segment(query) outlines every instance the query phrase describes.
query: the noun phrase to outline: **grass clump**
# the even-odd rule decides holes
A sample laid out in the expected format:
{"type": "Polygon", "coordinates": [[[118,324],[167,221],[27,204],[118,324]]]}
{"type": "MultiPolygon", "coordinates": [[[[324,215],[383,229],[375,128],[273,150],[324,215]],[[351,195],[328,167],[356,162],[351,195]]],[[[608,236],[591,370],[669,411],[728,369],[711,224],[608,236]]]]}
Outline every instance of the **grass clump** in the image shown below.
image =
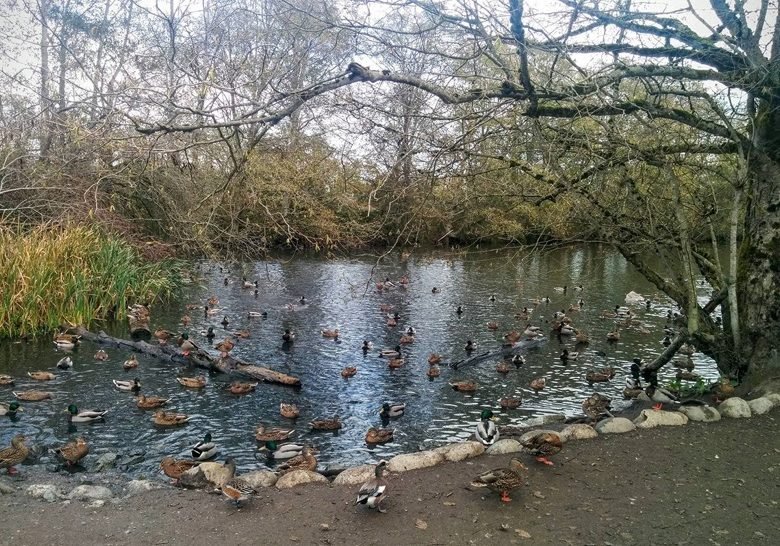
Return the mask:
{"type": "Polygon", "coordinates": [[[95,227],[80,226],[64,227],[43,226],[30,230],[0,225],[0,337],[22,337],[54,329],[64,322],[84,325],[113,316],[123,318],[129,303],[159,301],[169,298],[181,285],[180,267],[173,259],[150,263],[144,262],[134,248],[126,242],[103,233],[95,227]]]}

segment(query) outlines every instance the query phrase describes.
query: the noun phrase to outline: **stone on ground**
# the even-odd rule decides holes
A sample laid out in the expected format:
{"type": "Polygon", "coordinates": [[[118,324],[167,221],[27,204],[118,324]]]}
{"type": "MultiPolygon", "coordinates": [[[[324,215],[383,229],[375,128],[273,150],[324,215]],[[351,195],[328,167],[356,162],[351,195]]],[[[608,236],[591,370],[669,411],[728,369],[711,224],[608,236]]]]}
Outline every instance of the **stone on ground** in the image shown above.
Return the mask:
{"type": "Polygon", "coordinates": [[[478,456],[485,452],[485,448],[480,442],[472,441],[468,441],[466,442],[462,442],[450,444],[431,450],[434,452],[442,455],[446,461],[455,462],[478,456]]]}
{"type": "Polygon", "coordinates": [[[131,496],[148,491],[159,488],[159,485],[155,483],[148,480],[131,480],[127,485],[127,496],[131,496]]]}
{"type": "Polygon", "coordinates": [[[752,414],[756,415],[760,415],[764,414],[768,412],[774,407],[774,403],[769,398],[765,397],[760,397],[747,402],[752,414]]]}
{"type": "Polygon", "coordinates": [[[734,418],[747,418],[751,417],[751,411],[750,407],[746,401],[738,397],[734,397],[726,400],[719,405],[718,410],[723,417],[734,418]]]}
{"type": "Polygon", "coordinates": [[[592,426],[583,423],[567,425],[559,434],[563,442],[566,442],[570,440],[583,440],[595,438],[599,435],[592,426]]]}
{"type": "Polygon", "coordinates": [[[708,405],[703,406],[680,406],[679,411],[687,416],[690,421],[701,422],[713,422],[721,420],[721,416],[718,410],[708,405]]]}
{"type": "MultiPolygon", "coordinates": [[[[558,431],[542,429],[537,430],[533,430],[525,433],[519,438],[519,443],[523,444],[533,438],[541,434],[548,433],[552,433],[559,436],[561,435],[558,431]]],[[[562,442],[565,440],[561,437],[562,442]]]]}
{"type": "Polygon", "coordinates": [[[229,477],[229,473],[224,464],[213,462],[205,462],[188,470],[182,474],[179,481],[182,486],[189,488],[220,487],[229,477]]]}
{"type": "Polygon", "coordinates": [[[338,474],[333,481],[334,485],[356,486],[361,485],[375,476],[375,465],[361,465],[355,467],[349,468],[338,474]]]}
{"type": "Polygon", "coordinates": [[[639,428],[653,428],[659,426],[680,426],[688,423],[688,417],[684,414],[676,411],[650,410],[646,409],[641,411],[640,415],[634,420],[634,424],[639,428]]]}
{"type": "Polygon", "coordinates": [[[429,450],[406,454],[402,454],[391,458],[388,463],[387,469],[392,472],[401,472],[434,466],[442,462],[445,456],[435,450],[429,450]]]}
{"type": "Polygon", "coordinates": [[[263,487],[270,487],[275,485],[278,480],[278,476],[273,472],[266,470],[259,470],[239,475],[241,479],[255,489],[259,489],[263,487]]]}
{"type": "Polygon", "coordinates": [[[80,485],[75,488],[68,494],[68,498],[72,500],[94,501],[95,500],[107,500],[112,498],[113,494],[111,490],[105,486],[95,485],[80,485]]]}
{"type": "Polygon", "coordinates": [[[632,421],[623,417],[613,417],[602,420],[595,425],[596,432],[600,434],[605,434],[624,433],[632,431],[636,429],[636,427],[632,421]]]}
{"type": "Polygon", "coordinates": [[[764,396],[772,402],[775,407],[776,407],[780,406],[780,394],[776,393],[771,393],[764,396]]]}
{"type": "Polygon", "coordinates": [[[499,455],[519,452],[523,449],[521,445],[516,439],[502,439],[487,448],[486,453],[488,455],[499,455]]]}
{"type": "Polygon", "coordinates": [[[295,470],[286,474],[285,474],[278,479],[275,485],[278,489],[286,489],[307,484],[327,484],[328,480],[322,475],[316,472],[300,469],[302,470],[295,470]]]}
{"type": "Polygon", "coordinates": [[[49,484],[33,484],[26,489],[26,493],[34,498],[42,498],[49,502],[54,502],[64,497],[62,491],[56,486],[49,484]]]}

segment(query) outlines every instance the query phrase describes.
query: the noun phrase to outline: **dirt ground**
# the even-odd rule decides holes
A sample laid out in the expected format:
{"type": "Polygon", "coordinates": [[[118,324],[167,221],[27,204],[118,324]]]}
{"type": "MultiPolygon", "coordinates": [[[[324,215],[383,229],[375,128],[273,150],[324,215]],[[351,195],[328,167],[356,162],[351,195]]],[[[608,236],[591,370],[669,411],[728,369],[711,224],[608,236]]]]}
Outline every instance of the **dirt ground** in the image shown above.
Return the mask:
{"type": "MultiPolygon", "coordinates": [[[[514,493],[512,503],[503,506],[496,494],[467,488],[471,477],[483,470],[506,465],[510,456],[483,457],[390,476],[386,515],[351,506],[356,487],[308,486],[285,491],[265,490],[250,505],[237,510],[220,496],[165,487],[95,509],[81,502],[49,504],[20,493],[0,496],[0,544],[207,544],[347,544],[426,545],[463,544],[679,545],[780,544],[780,410],[750,419],[639,431],[566,444],[553,467],[546,467],[523,455],[530,469],[527,487],[514,493]]],[[[13,484],[22,487],[41,480],[23,479],[13,484]]]]}

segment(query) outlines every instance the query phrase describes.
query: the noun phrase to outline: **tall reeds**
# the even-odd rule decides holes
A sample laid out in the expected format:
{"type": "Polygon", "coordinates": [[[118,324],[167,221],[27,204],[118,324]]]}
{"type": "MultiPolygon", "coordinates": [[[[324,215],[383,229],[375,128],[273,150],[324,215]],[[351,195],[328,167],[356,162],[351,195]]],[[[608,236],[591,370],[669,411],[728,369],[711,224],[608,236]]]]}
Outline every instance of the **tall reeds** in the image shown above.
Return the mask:
{"type": "Polygon", "coordinates": [[[40,227],[27,231],[17,228],[0,226],[0,337],[19,337],[53,329],[65,322],[84,325],[115,315],[121,319],[130,303],[159,301],[169,297],[180,285],[179,267],[170,260],[146,264],[129,243],[105,234],[96,228],[83,226],[67,227],[40,227]]]}

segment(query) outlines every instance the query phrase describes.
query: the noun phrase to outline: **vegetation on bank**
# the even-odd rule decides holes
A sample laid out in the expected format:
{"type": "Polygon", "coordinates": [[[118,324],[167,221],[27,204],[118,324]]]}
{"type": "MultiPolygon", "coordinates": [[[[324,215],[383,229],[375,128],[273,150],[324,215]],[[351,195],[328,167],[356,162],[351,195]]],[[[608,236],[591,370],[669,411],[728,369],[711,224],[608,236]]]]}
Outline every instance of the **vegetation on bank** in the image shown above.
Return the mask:
{"type": "Polygon", "coordinates": [[[29,230],[7,225],[0,227],[0,336],[7,337],[27,336],[54,329],[65,321],[85,325],[97,320],[123,316],[129,304],[137,301],[148,302],[163,300],[171,296],[181,284],[180,267],[173,259],[146,263],[133,246],[115,236],[106,234],[96,227],[76,226],[61,227],[41,226],[29,230]]]}

